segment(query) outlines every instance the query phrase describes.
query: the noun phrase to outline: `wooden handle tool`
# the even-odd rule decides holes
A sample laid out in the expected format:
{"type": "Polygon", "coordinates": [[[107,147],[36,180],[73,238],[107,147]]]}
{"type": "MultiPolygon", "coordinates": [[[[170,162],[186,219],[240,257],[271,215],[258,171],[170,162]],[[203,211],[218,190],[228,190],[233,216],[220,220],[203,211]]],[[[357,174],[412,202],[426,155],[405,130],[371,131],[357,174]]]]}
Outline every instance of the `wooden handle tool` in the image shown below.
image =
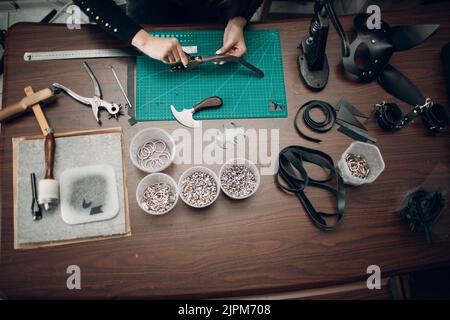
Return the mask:
{"type": "MultiPolygon", "coordinates": [[[[41,131],[45,138],[44,144],[45,162],[45,170],[44,177],[39,182],[39,193],[38,200],[39,204],[43,204],[46,211],[57,204],[59,199],[59,185],[58,181],[54,179],[54,175],[53,171],[54,167],[56,143],[55,140],[53,130],[49,125],[39,103],[30,106],[31,107],[39,124],[41,131]]],[[[27,96],[30,97],[34,95],[33,89],[29,86],[24,89],[27,96]]]]}
{"type": "Polygon", "coordinates": [[[53,96],[54,94],[52,90],[47,88],[34,93],[31,88],[32,93],[18,102],[14,104],[7,106],[0,111],[0,122],[2,122],[9,119],[19,115],[23,113],[36,104],[53,96]]]}

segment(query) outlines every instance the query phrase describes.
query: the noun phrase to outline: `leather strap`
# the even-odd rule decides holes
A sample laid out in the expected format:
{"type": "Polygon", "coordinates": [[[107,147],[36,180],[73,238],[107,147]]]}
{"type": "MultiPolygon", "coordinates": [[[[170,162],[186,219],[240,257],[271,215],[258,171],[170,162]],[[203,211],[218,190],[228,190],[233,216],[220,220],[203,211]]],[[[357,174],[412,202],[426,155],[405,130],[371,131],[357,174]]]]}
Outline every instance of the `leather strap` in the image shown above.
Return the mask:
{"type": "Polygon", "coordinates": [[[324,101],[318,100],[312,100],[307,102],[299,108],[295,117],[294,124],[295,128],[299,135],[308,140],[314,142],[320,143],[322,140],[309,136],[302,132],[300,128],[299,122],[299,118],[301,114],[304,123],[312,130],[320,133],[324,133],[332,129],[335,123],[336,119],[336,112],[334,108],[328,103],[324,101]],[[323,121],[317,121],[313,119],[310,115],[311,110],[318,109],[324,114],[325,118],[323,121]]]}
{"type": "Polygon", "coordinates": [[[279,155],[279,168],[276,178],[276,182],[279,187],[285,191],[295,193],[305,209],[307,214],[318,228],[325,230],[332,230],[342,221],[345,209],[345,194],[344,183],[341,177],[336,170],[332,158],[327,154],[321,151],[299,146],[290,146],[283,149],[279,155]],[[306,191],[307,187],[314,187],[323,189],[334,194],[337,201],[337,212],[325,212],[317,211],[307,196],[306,191]],[[309,176],[307,171],[304,167],[304,161],[318,166],[324,169],[328,174],[324,179],[314,179],[309,176]],[[336,223],[333,225],[329,225],[323,216],[332,216],[336,217],[336,223]],[[336,180],[336,188],[331,185],[331,180],[336,180]],[[286,185],[281,184],[280,178],[284,180],[286,185]]]}

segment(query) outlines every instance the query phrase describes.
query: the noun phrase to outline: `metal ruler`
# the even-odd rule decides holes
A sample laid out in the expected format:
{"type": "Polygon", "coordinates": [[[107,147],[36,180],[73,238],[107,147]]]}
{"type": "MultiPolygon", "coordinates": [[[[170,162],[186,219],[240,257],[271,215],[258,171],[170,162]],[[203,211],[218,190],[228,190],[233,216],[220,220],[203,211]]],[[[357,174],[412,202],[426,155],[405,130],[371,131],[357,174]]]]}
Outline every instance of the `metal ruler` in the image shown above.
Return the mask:
{"type": "MultiPolygon", "coordinates": [[[[121,57],[143,55],[140,51],[131,48],[129,49],[99,49],[77,50],[55,51],[27,52],[25,52],[24,57],[24,61],[36,61],[55,60],[78,59],[102,58],[121,57]]],[[[197,54],[197,46],[182,46],[184,51],[189,54],[197,54]]]]}

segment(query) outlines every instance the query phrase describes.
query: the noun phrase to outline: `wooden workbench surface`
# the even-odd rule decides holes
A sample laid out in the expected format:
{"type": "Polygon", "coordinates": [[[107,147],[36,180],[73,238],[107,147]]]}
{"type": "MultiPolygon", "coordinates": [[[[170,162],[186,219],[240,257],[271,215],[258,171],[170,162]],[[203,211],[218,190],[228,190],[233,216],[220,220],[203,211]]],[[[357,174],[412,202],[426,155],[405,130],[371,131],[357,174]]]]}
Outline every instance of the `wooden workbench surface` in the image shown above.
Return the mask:
{"type": "MultiPolygon", "coordinates": [[[[383,277],[450,262],[450,219],[447,208],[435,229],[435,243],[427,244],[424,235],[412,234],[394,211],[407,191],[423,184],[433,187],[448,186],[450,150],[448,133],[437,137],[430,136],[419,120],[397,133],[383,133],[373,121],[366,123],[370,134],[376,136],[387,167],[375,183],[357,188],[346,188],[347,207],[343,224],[336,231],[324,232],[314,227],[296,198],[277,190],[272,176],[263,176],[260,188],[255,196],[243,202],[233,202],[221,195],[216,203],[206,210],[191,210],[180,201],[174,211],[162,217],[151,217],[139,209],[135,199],[135,188],[145,174],[136,170],[126,156],[132,237],[24,251],[13,251],[12,137],[39,133],[38,124],[30,113],[2,126],[0,151],[1,183],[0,298],[43,297],[148,297],[153,298],[176,297],[204,298],[249,295],[313,288],[365,280],[367,267],[373,264],[380,265],[383,277]],[[82,290],[67,290],[66,285],[68,265],[80,265],[82,290]]],[[[321,145],[310,143],[298,137],[292,124],[297,107],[312,99],[320,99],[335,103],[344,97],[369,115],[375,103],[394,99],[375,83],[361,84],[345,77],[340,62],[340,45],[335,31],[331,27],[327,50],[331,72],[328,86],[319,94],[309,91],[299,78],[296,63],[299,39],[307,33],[309,19],[299,20],[255,25],[254,28],[276,28],[280,30],[289,114],[289,119],[241,119],[237,121],[246,128],[280,129],[280,147],[296,144],[320,149],[332,155],[336,162],[352,140],[335,131],[326,135],[321,145]]],[[[3,106],[13,103],[24,95],[23,88],[30,85],[37,90],[58,82],[87,97],[94,93],[80,60],[23,62],[23,54],[27,51],[42,51],[118,47],[118,42],[92,26],[82,26],[81,30],[69,30],[63,25],[17,24],[8,31],[3,96],[3,106]]],[[[409,76],[425,95],[448,106],[440,57],[440,49],[450,38],[449,4],[420,7],[402,12],[383,13],[383,18],[393,25],[413,23],[441,23],[439,31],[423,44],[409,51],[395,54],[391,61],[393,65],[409,76]]],[[[43,110],[56,133],[97,128],[90,109],[61,94],[55,103],[43,110]]],[[[89,62],[101,84],[105,100],[123,101],[108,67],[113,64],[123,83],[126,77],[126,58],[95,59],[89,62]]],[[[122,126],[127,147],[133,135],[141,129],[155,126],[171,131],[180,126],[175,122],[146,122],[130,127],[126,117],[108,121],[103,113],[104,127],[122,126]]],[[[177,180],[188,165],[177,165],[166,171],[177,180]]],[[[221,128],[224,120],[204,121],[206,128],[221,128]]],[[[321,202],[323,194],[312,190],[309,194],[315,203],[321,202]]],[[[351,30],[352,17],[342,17],[345,30],[351,30]]]]}

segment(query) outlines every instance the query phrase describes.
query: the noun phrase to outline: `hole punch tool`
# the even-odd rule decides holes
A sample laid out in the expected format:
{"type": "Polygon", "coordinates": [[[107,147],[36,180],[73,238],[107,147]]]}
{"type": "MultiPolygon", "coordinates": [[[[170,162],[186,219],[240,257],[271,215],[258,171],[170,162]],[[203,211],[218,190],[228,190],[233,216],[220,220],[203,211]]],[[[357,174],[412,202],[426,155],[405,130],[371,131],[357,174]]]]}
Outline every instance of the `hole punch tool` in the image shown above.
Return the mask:
{"type": "Polygon", "coordinates": [[[188,59],[188,63],[186,67],[180,62],[171,65],[171,70],[176,71],[189,69],[193,69],[204,63],[209,62],[219,64],[227,63],[231,62],[234,63],[238,63],[247,68],[256,74],[260,78],[264,78],[264,72],[248,62],[242,58],[237,57],[232,55],[220,55],[198,56],[192,56],[186,53],[188,59]]]}
{"type": "Polygon", "coordinates": [[[102,99],[103,98],[101,88],[97,79],[89,66],[86,62],[83,62],[83,66],[90,77],[93,83],[94,89],[94,97],[90,98],[81,96],[65,86],[58,83],[53,84],[54,91],[58,93],[62,91],[81,103],[87,105],[91,106],[94,117],[100,126],[101,124],[99,114],[100,108],[106,109],[109,114],[109,118],[113,118],[113,117],[117,119],[120,114],[121,106],[117,104],[108,102],[102,99]]]}

